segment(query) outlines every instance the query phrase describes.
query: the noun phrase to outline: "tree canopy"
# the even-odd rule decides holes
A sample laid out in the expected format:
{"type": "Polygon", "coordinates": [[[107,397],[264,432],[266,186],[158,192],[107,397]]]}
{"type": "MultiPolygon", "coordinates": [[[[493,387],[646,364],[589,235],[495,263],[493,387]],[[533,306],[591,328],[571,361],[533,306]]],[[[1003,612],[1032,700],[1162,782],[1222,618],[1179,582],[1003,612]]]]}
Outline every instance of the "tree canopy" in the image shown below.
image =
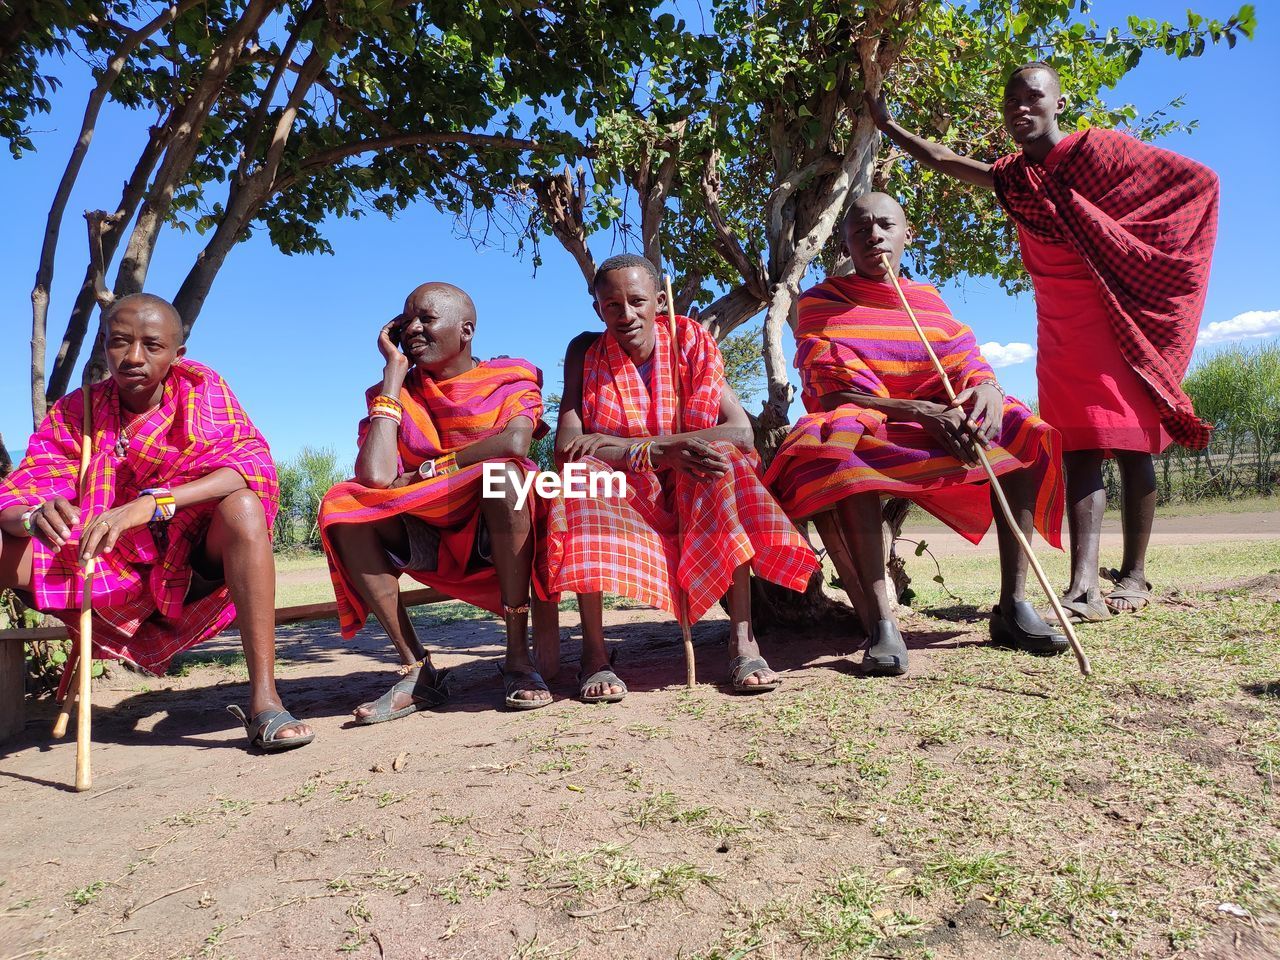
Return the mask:
{"type": "Polygon", "coordinates": [[[0,131],[15,156],[36,148],[29,123],[48,106],[60,72],[86,58],[95,72],[83,128],[52,204],[33,291],[32,392],[34,417],[67,388],[97,303],[141,288],[163,229],[195,230],[209,238],[178,291],[166,291],[191,327],[225,258],[238,242],[261,228],[284,254],[326,253],[325,219],[396,212],[423,200],[453,214],[475,240],[511,239],[538,258],[547,239],[567,249],[589,279],[602,244],[635,248],[674,274],[680,309],[701,305],[701,320],[722,338],[764,311],[762,348],[768,383],[764,425],[779,430],[791,401],[780,335],[813,261],[841,270],[832,231],[852,198],[875,185],[901,196],[917,228],[910,263],[939,281],[971,272],[1022,283],[1011,233],[991,198],[924,170],[893,150],[883,152],[864,100],[885,90],[902,122],[970,154],[991,160],[1007,150],[997,96],[1010,69],[1027,60],[1047,60],[1062,71],[1072,124],[1124,125],[1148,138],[1183,124],[1174,103],[1138,108],[1108,101],[1107,92],[1149,53],[1197,57],[1212,43],[1234,44],[1256,26],[1251,5],[1220,22],[1188,11],[1185,24],[1137,18],[1104,27],[1090,19],[1088,0],[972,0],[867,0],[861,3],[715,0],[705,7],[651,0],[449,0],[431,4],[392,0],[177,0],[164,7],[129,0],[35,0],[0,7],[0,131]],[[71,308],[47,387],[45,342],[53,262],[68,199],[107,100],[154,118],[127,184],[89,217],[90,250],[82,290],[71,308]]]}

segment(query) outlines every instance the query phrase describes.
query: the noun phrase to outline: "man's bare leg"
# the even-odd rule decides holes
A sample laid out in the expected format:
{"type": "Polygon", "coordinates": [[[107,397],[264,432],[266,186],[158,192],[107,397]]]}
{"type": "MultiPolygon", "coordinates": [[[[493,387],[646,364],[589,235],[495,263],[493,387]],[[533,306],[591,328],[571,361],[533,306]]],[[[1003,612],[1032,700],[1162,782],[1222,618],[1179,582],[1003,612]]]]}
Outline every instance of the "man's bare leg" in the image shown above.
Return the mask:
{"type": "MultiPolygon", "coordinates": [[[[610,663],[603,632],[603,592],[577,594],[583,638],[580,660],[580,677],[585,678],[609,667],[610,663]]],[[[625,693],[625,687],[604,683],[595,683],[579,691],[585,698],[594,698],[625,693]]]]}
{"type": "MultiPolygon", "coordinates": [[[[1066,637],[1042,618],[1026,600],[1025,587],[1029,560],[1008,523],[993,490],[991,496],[998,542],[1001,574],[1001,586],[998,610],[992,621],[992,637],[999,643],[1040,654],[1057,653],[1067,648],[1066,637]]],[[[1035,476],[1027,469],[1007,473],[999,478],[1015,520],[1026,541],[1030,544],[1034,529],[1034,505],[1038,489],[1035,476]]]]}
{"type": "MultiPolygon", "coordinates": [[[[250,715],[255,716],[266,710],[284,710],[275,685],[275,570],[271,543],[262,502],[251,490],[241,490],[227,496],[216,505],[199,558],[219,569],[235,605],[250,682],[250,715]]],[[[313,731],[306,722],[280,728],[275,737],[281,739],[308,735],[313,731]]]]}
{"type": "MultiPolygon", "coordinates": [[[[370,608],[392,642],[404,667],[423,660],[429,683],[435,685],[437,673],[427,652],[419,640],[406,610],[400,600],[399,573],[388,556],[389,550],[402,557],[409,555],[409,546],[403,523],[397,516],[380,521],[360,524],[334,524],[329,530],[330,541],[350,576],[356,591],[370,608]]],[[[396,692],[391,703],[392,712],[409,706],[414,698],[408,692],[396,692]]],[[[371,702],[360,706],[353,712],[356,719],[363,719],[377,712],[371,702]]]]}
{"type": "MultiPolygon", "coordinates": [[[[1150,453],[1117,451],[1115,455],[1120,472],[1122,495],[1123,556],[1117,587],[1146,592],[1148,583],[1145,571],[1145,560],[1154,521],[1157,496],[1154,460],[1150,453]]],[[[1110,607],[1119,612],[1136,610],[1141,605],[1121,596],[1107,601],[1110,607]]]]}
{"type": "MultiPolygon", "coordinates": [[[[504,464],[504,474],[499,484],[503,497],[481,497],[481,510],[492,541],[494,567],[497,573],[503,606],[510,608],[527,607],[530,602],[532,564],[534,548],[530,504],[527,499],[521,508],[517,510],[518,486],[524,475],[524,469],[509,461],[504,464]]],[[[507,644],[504,674],[534,678],[538,674],[531,658],[527,638],[529,613],[508,613],[504,611],[507,636],[507,644]]],[[[550,691],[531,681],[511,695],[518,699],[532,701],[548,701],[552,699],[550,691]]]]}
{"type": "Polygon", "coordinates": [[[1063,595],[1066,600],[1085,604],[1101,618],[1108,616],[1099,585],[1099,559],[1101,528],[1106,501],[1102,472],[1104,453],[1095,449],[1066,452],[1063,457],[1066,480],[1067,514],[1071,546],[1071,581],[1063,595]]]}
{"type": "MultiPolygon", "coordinates": [[[[750,565],[744,562],[734,570],[727,603],[731,626],[729,637],[729,661],[739,657],[760,658],[760,650],[752,628],[750,584],[750,565]]],[[[761,669],[753,672],[742,680],[743,686],[754,686],[777,683],[781,677],[771,669],[761,669]]]]}
{"type": "Polygon", "coordinates": [[[907,650],[889,597],[883,554],[880,499],[877,493],[851,495],[837,503],[836,510],[863,591],[870,603],[876,622],[872,627],[869,645],[862,663],[864,671],[871,674],[899,675],[906,672],[908,664],[907,650]]]}

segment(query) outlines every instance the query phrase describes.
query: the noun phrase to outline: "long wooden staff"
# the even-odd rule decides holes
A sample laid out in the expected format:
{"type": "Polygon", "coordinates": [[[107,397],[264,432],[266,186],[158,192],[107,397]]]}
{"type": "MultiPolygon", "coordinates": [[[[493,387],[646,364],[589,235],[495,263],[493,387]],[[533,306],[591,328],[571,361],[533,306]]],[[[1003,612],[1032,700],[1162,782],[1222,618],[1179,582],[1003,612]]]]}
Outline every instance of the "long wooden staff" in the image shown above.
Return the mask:
{"type": "MultiPolygon", "coordinates": [[[[1074,630],[1053,588],[1016,521],[1000,484],[983,447],[978,444],[977,453],[1009,527],[1013,532],[1019,544],[1047,597],[1075,655],[1082,675],[1088,676],[1092,673],[1090,663],[1077,638],[1074,630]]],[[[903,292],[888,256],[883,254],[880,258],[892,285],[917,334],[924,345],[932,363],[940,378],[949,400],[954,404],[956,395],[950,383],[949,378],[903,292]]]]}
{"type": "MultiPolygon", "coordinates": [[[[92,610],[92,585],[97,560],[92,558],[85,563],[79,622],[79,639],[72,679],[60,709],[53,731],[53,736],[60,739],[66,733],[73,699],[78,700],[76,769],[75,787],[78,792],[88,790],[92,783],[90,753],[91,748],[92,610]]],[[[79,499],[82,515],[88,506],[88,483],[87,479],[93,444],[93,420],[90,384],[87,376],[82,389],[84,400],[84,418],[80,470],[78,479],[79,499]]]]}
{"type": "MultiPolygon", "coordinates": [[[[664,281],[668,310],[674,407],[674,422],[673,431],[676,435],[682,432],[682,413],[680,392],[681,386],[679,366],[679,344],[674,302],[669,274],[664,276],[664,281]]],[[[679,587],[678,576],[673,576],[678,619],[681,628],[686,664],[686,681],[689,689],[696,685],[696,666],[687,606],[687,597],[679,587]]],[[[683,546],[683,534],[679,504],[677,500],[677,541],[683,546]]]]}

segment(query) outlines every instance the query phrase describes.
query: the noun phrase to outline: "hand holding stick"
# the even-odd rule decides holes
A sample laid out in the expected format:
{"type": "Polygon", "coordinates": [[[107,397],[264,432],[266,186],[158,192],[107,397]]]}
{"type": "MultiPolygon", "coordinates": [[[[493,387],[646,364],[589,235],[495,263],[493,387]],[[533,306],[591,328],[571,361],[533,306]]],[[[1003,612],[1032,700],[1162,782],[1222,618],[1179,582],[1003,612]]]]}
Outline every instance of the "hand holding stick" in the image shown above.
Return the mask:
{"type": "MultiPolygon", "coordinates": [[[[1017,540],[1050,603],[1077,660],[1081,674],[1088,677],[1091,673],[1090,663],[1077,638],[1074,630],[1054,590],[1017,523],[985,450],[981,444],[976,444],[977,454],[1007,523],[1017,540]]],[[[940,362],[903,292],[888,255],[881,255],[881,262],[894,289],[915,330],[925,347],[950,401],[955,402],[956,396],[945,369],[940,362]]]]}

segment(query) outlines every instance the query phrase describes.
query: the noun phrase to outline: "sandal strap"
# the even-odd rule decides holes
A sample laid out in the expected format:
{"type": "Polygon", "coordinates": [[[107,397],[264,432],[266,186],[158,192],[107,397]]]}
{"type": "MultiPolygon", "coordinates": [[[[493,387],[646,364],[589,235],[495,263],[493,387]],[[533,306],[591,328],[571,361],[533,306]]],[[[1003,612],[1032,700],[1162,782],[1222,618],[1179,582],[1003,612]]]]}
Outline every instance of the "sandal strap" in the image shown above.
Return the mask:
{"type": "Polygon", "coordinates": [[[596,684],[622,687],[623,692],[629,692],[627,686],[611,668],[606,667],[583,679],[580,673],[578,677],[580,695],[585,688],[596,684]]]}
{"type": "Polygon", "coordinates": [[[268,744],[276,741],[276,735],[282,729],[289,726],[298,726],[302,723],[286,709],[270,709],[262,711],[249,718],[239,706],[232,704],[227,707],[228,711],[243,724],[251,743],[260,744],[268,744]]]}
{"type": "Polygon", "coordinates": [[[523,671],[507,671],[499,667],[499,671],[502,677],[506,694],[509,696],[522,690],[538,690],[550,692],[548,685],[537,670],[523,671]]]}
{"type": "Polygon", "coordinates": [[[750,657],[740,656],[734,658],[729,665],[729,673],[732,683],[736,685],[742,685],[746,678],[757,672],[766,671],[773,672],[767,662],[760,656],[750,657]]]}

